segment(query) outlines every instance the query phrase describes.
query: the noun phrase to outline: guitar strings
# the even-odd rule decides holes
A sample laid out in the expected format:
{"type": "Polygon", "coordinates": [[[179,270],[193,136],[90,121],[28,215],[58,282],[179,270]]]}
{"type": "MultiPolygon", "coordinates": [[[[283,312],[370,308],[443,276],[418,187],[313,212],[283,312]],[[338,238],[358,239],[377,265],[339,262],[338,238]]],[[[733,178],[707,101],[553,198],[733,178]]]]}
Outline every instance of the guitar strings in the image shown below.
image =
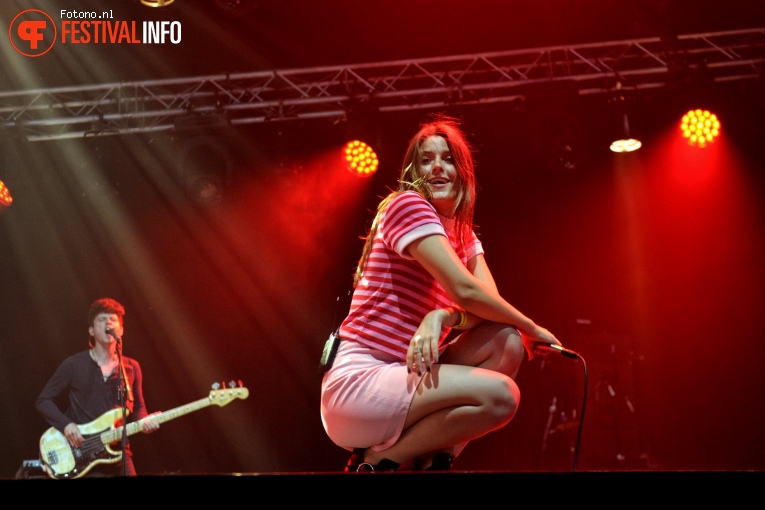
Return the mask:
{"type": "Polygon", "coordinates": [[[105,447],[100,434],[93,434],[85,437],[81,446],[80,450],[85,452],[94,451],[98,451],[100,448],[105,447]]]}
{"type": "Polygon", "coordinates": [[[99,435],[93,435],[84,439],[82,444],[79,450],[86,451],[96,451],[99,447],[103,445],[99,435]]]}

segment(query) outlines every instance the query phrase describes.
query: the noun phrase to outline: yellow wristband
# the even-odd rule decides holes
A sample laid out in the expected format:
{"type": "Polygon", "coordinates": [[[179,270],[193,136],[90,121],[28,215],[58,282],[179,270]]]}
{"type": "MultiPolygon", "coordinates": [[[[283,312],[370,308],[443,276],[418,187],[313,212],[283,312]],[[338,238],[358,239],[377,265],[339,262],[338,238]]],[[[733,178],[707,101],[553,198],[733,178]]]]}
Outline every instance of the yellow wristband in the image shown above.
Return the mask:
{"type": "Polygon", "coordinates": [[[467,321],[467,314],[465,310],[460,307],[455,306],[454,309],[458,311],[460,315],[460,318],[459,323],[453,326],[454,329],[460,329],[464,327],[466,325],[467,321]]]}

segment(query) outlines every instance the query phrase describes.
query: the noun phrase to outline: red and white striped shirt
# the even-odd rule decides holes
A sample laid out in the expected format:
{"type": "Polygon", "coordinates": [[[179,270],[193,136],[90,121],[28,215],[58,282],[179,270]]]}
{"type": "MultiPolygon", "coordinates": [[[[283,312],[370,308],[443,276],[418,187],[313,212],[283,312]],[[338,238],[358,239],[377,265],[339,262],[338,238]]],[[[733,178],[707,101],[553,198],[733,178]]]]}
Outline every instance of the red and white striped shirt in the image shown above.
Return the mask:
{"type": "MultiPolygon", "coordinates": [[[[440,216],[432,205],[416,192],[406,191],[395,197],[382,214],[369,256],[360,279],[353,293],[349,314],[341,325],[339,335],[342,339],[353,340],[404,359],[410,342],[425,315],[435,309],[451,306],[455,304],[439,283],[415,260],[404,249],[415,240],[431,235],[442,235],[447,237],[463,264],[484,251],[481,244],[474,232],[467,246],[461,246],[458,241],[453,220],[440,216]]],[[[441,341],[442,343],[451,328],[443,328],[441,341]]]]}

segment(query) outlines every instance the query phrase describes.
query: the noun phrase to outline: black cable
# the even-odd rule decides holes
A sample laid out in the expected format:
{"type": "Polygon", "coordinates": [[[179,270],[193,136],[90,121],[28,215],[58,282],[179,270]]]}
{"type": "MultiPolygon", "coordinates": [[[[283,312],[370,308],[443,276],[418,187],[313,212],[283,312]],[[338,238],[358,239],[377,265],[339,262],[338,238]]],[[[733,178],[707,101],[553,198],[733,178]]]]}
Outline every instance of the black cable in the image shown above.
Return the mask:
{"type": "Polygon", "coordinates": [[[534,350],[540,353],[546,354],[555,353],[563,355],[563,356],[580,360],[582,363],[584,374],[584,387],[582,405],[578,432],[574,452],[573,471],[576,471],[577,464],[584,420],[586,405],[588,382],[588,375],[586,363],[583,357],[576,352],[558,345],[541,342],[535,342],[534,346],[534,350]]]}
{"type": "Polygon", "coordinates": [[[575,447],[574,454],[573,467],[572,471],[576,471],[583,426],[585,414],[587,396],[588,380],[588,373],[586,364],[584,358],[577,354],[577,358],[581,361],[583,369],[584,379],[583,395],[580,419],[578,432],[575,447]]]}

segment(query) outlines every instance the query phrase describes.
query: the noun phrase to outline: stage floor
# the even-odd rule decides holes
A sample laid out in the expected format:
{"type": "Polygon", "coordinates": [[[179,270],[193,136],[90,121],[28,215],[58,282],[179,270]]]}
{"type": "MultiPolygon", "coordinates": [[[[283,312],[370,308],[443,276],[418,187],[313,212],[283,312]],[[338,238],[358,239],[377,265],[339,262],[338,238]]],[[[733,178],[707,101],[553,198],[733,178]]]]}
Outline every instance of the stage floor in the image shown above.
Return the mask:
{"type": "Polygon", "coordinates": [[[454,497],[454,503],[485,498],[485,504],[510,504],[521,501],[549,504],[651,504],[677,502],[686,506],[692,503],[711,504],[715,501],[724,501],[726,506],[748,504],[759,499],[765,476],[765,471],[649,471],[527,472],[494,472],[455,471],[437,473],[417,472],[358,474],[301,472],[297,473],[248,473],[167,475],[107,478],[85,478],[62,480],[34,477],[1,481],[0,487],[27,498],[32,497],[37,504],[48,498],[58,502],[69,493],[75,498],[112,489],[116,496],[155,502],[171,501],[175,504],[204,504],[210,496],[218,499],[216,505],[230,499],[240,501],[241,497],[262,499],[267,505],[274,497],[294,504],[335,505],[347,501],[347,496],[359,497],[359,504],[367,505],[379,498],[383,504],[410,499],[435,502],[454,497]]]}

